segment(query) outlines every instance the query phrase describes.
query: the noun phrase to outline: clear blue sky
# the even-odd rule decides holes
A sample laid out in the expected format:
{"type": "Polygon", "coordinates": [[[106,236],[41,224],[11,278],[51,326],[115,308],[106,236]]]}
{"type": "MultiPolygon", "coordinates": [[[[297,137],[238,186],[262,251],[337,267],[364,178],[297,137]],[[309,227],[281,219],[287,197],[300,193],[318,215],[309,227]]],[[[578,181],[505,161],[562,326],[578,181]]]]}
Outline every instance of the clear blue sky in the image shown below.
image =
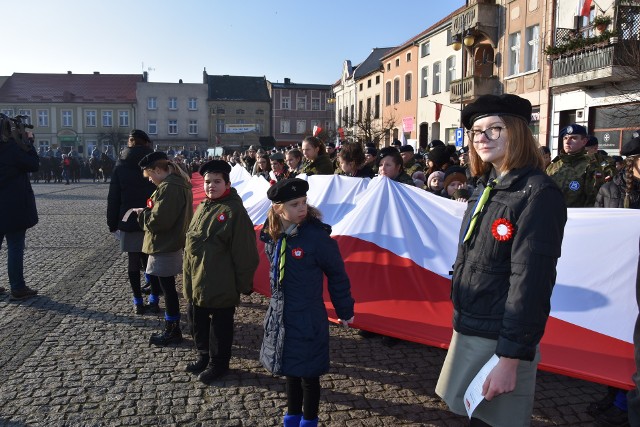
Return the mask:
{"type": "Polygon", "coordinates": [[[416,35],[464,4],[465,0],[351,0],[328,0],[322,1],[288,0],[31,0],[22,7],[6,8],[2,26],[3,53],[0,62],[0,75],[10,75],[14,72],[39,73],[64,73],[68,70],[78,73],[140,73],[151,68],[149,81],[202,83],[202,71],[205,67],[209,74],[265,76],[274,83],[287,77],[298,83],[331,84],[339,78],[343,61],[349,59],[355,64],[364,60],[373,48],[396,46],[416,35]]]}

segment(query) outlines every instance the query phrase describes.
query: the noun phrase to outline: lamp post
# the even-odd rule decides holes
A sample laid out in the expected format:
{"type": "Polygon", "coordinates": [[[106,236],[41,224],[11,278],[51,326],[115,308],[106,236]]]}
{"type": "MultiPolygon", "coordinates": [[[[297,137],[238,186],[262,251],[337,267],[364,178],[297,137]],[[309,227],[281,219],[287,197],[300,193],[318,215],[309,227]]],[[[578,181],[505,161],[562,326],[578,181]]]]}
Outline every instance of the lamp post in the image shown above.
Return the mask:
{"type": "Polygon", "coordinates": [[[463,48],[463,44],[467,47],[472,47],[475,42],[475,38],[470,29],[465,30],[464,19],[461,28],[461,32],[453,36],[452,41],[453,39],[452,48],[456,51],[461,51],[461,74],[459,90],[460,102],[460,127],[463,127],[462,120],[463,99],[464,91],[465,65],[465,48],[463,48]]]}

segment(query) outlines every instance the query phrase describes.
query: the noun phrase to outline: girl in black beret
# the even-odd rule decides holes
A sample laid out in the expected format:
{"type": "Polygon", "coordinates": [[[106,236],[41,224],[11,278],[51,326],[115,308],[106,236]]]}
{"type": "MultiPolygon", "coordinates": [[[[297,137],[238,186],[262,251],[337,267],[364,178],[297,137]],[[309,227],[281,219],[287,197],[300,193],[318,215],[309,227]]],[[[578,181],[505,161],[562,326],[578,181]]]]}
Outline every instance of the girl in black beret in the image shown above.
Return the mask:
{"type": "Polygon", "coordinates": [[[471,172],[478,177],[478,185],[471,196],[462,222],[457,255],[452,275],[453,336],[435,391],[456,414],[467,415],[464,394],[471,381],[485,364],[489,364],[489,372],[482,386],[482,400],[472,414],[471,426],[530,426],[539,358],[539,343],[543,335],[550,310],[550,299],[556,276],[556,266],[562,242],[567,213],[563,195],[555,183],[544,173],[542,156],[528,125],[531,115],[531,104],[525,99],[512,95],[482,97],[465,107],[462,114],[470,145],[471,172]]]}
{"type": "Polygon", "coordinates": [[[337,243],[330,237],[331,227],[321,222],[321,214],[317,209],[307,204],[308,182],[295,178],[277,182],[268,190],[267,195],[272,204],[261,233],[261,240],[265,242],[265,251],[270,263],[270,282],[272,294],[264,323],[264,337],[260,353],[260,361],[270,373],[286,376],[287,410],[284,419],[284,427],[317,427],[320,393],[320,376],[329,370],[329,333],[327,315],[323,300],[323,277],[327,276],[328,290],[334,307],[338,316],[345,327],[354,320],[354,302],[350,290],[350,284],[337,243]]]}
{"type": "Polygon", "coordinates": [[[385,176],[395,181],[405,184],[415,186],[413,180],[409,175],[405,173],[403,166],[403,160],[398,150],[393,147],[385,147],[378,152],[378,175],[385,176]]]}

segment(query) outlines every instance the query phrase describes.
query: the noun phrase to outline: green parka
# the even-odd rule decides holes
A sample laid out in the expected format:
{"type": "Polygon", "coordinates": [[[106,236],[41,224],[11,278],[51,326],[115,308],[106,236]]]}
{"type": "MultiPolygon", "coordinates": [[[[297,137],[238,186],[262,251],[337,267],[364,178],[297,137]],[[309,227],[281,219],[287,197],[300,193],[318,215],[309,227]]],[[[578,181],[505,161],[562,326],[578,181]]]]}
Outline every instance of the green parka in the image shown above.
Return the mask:
{"type": "Polygon", "coordinates": [[[142,252],[147,254],[166,253],[174,252],[183,248],[185,243],[185,235],[193,213],[193,197],[190,183],[178,175],[170,174],[158,186],[156,190],[151,196],[147,208],[138,215],[138,222],[141,228],[145,231],[142,252]]]}
{"type": "Polygon", "coordinates": [[[335,169],[333,163],[330,158],[328,154],[322,154],[317,157],[314,161],[310,162],[305,162],[302,167],[302,169],[298,174],[317,175],[330,175],[334,174],[335,169]]]}
{"type": "Polygon", "coordinates": [[[231,188],[228,195],[216,200],[204,199],[197,208],[187,233],[183,264],[183,294],[186,300],[199,307],[214,308],[229,308],[239,304],[241,293],[250,293],[253,288],[253,278],[259,262],[259,257],[256,244],[256,237],[253,225],[235,189],[231,188]]]}

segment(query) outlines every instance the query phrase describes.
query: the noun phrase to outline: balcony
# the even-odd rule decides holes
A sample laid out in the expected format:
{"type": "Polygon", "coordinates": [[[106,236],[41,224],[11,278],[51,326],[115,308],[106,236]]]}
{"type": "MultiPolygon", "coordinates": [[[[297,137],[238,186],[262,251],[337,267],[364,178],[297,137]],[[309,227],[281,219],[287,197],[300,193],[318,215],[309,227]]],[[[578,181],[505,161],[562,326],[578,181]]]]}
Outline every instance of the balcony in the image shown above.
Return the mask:
{"type": "Polygon", "coordinates": [[[451,35],[463,34],[468,30],[485,34],[491,42],[492,46],[497,46],[498,37],[499,5],[495,4],[481,3],[477,3],[469,7],[459,14],[452,18],[452,22],[451,35]]]}
{"type": "Polygon", "coordinates": [[[606,42],[573,52],[567,52],[555,57],[550,57],[552,65],[552,74],[549,85],[556,92],[560,92],[615,82],[619,82],[638,78],[637,68],[639,63],[640,43],[636,40],[621,40],[617,42],[606,42]]]}
{"type": "Polygon", "coordinates": [[[497,76],[484,77],[480,76],[470,76],[465,78],[451,81],[450,88],[450,102],[453,104],[474,102],[479,96],[498,93],[498,84],[499,82],[497,76]]]}

